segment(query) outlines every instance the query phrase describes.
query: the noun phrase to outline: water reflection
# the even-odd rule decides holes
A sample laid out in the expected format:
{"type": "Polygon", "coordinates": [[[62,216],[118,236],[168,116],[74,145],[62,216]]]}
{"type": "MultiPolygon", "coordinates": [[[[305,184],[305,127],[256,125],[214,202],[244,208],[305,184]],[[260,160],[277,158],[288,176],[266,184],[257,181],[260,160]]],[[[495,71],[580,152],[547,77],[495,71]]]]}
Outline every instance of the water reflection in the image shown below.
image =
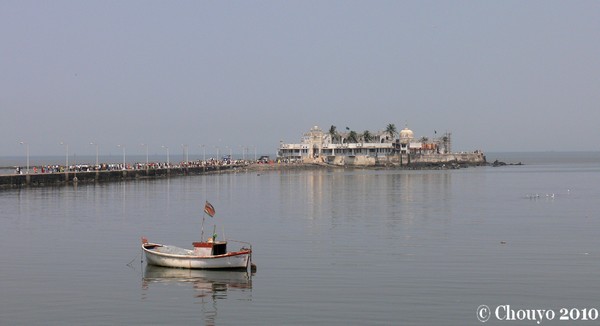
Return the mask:
{"type": "Polygon", "coordinates": [[[341,220],[340,224],[349,219],[362,219],[373,216],[373,212],[382,212],[388,223],[393,224],[413,224],[416,218],[434,216],[443,211],[447,216],[452,212],[452,206],[448,204],[452,201],[452,171],[416,171],[394,170],[387,171],[351,169],[352,170],[317,170],[294,174],[284,174],[280,179],[280,198],[288,210],[283,214],[297,214],[313,220],[323,216],[341,220]]]}
{"type": "MultiPolygon", "coordinates": [[[[247,291],[251,292],[252,286],[252,282],[250,274],[246,271],[220,271],[171,268],[150,265],[146,265],[144,272],[142,285],[144,290],[149,290],[150,284],[157,283],[191,283],[193,287],[197,292],[194,297],[199,298],[212,296],[215,299],[226,299],[228,290],[238,290],[243,292],[247,291]]],[[[248,299],[252,299],[249,295],[248,299]]]]}
{"type": "Polygon", "coordinates": [[[215,325],[217,318],[217,301],[222,300],[225,302],[233,296],[240,300],[251,301],[252,279],[251,275],[246,271],[220,271],[169,268],[151,265],[146,265],[142,278],[143,299],[148,299],[154,285],[160,284],[171,286],[176,289],[182,285],[187,289],[192,288],[194,292],[193,297],[199,299],[196,303],[201,304],[203,318],[206,325],[215,325]]]}

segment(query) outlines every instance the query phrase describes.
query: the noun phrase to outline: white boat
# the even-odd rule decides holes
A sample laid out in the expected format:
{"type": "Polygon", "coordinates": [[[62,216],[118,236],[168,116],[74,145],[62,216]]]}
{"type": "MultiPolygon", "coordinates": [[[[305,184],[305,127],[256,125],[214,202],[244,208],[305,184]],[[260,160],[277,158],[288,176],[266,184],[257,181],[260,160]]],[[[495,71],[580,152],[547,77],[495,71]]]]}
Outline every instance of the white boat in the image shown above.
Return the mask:
{"type": "MultiPolygon", "coordinates": [[[[213,235],[206,241],[203,240],[204,232],[204,218],[203,216],[201,238],[201,242],[193,242],[193,249],[186,249],[174,246],[148,242],[146,238],[142,236],[142,249],[145,254],[147,263],[151,265],[180,268],[195,269],[246,269],[251,265],[251,271],[254,267],[251,263],[252,246],[246,242],[229,240],[243,245],[248,245],[248,247],[243,246],[236,251],[227,252],[227,241],[216,241],[216,225],[213,229],[213,235]]],[[[215,213],[215,208],[207,200],[204,209],[204,214],[214,217],[215,213]]]]}
{"type": "Polygon", "coordinates": [[[148,242],[146,238],[142,237],[142,248],[148,264],[167,267],[194,269],[246,269],[250,266],[252,250],[250,244],[240,241],[230,240],[230,242],[234,242],[250,246],[248,247],[242,247],[236,251],[227,252],[227,241],[215,241],[210,237],[208,241],[198,242],[193,242],[193,249],[186,249],[174,246],[148,242]]]}

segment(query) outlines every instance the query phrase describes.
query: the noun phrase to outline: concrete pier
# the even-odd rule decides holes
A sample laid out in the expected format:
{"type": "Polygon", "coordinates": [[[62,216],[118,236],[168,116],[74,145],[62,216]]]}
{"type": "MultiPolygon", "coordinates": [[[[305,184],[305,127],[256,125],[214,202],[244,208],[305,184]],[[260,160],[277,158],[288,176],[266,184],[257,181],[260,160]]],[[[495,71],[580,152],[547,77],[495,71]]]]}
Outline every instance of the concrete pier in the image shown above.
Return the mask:
{"type": "Polygon", "coordinates": [[[316,160],[300,163],[273,162],[261,164],[253,163],[183,167],[136,169],[80,172],[69,171],[68,173],[63,172],[22,174],[10,174],[0,175],[0,189],[24,187],[57,186],[68,184],[104,182],[149,179],[193,175],[240,171],[260,171],[286,169],[350,168],[360,168],[425,169],[454,168],[487,165],[485,157],[482,153],[476,154],[469,153],[467,154],[447,154],[441,159],[439,155],[432,156],[426,155],[411,157],[396,157],[396,160],[387,159],[377,161],[371,157],[346,157],[340,156],[331,162],[316,160]]]}
{"type": "Polygon", "coordinates": [[[247,165],[223,165],[192,167],[178,167],[155,169],[134,169],[120,170],[100,171],[78,172],[71,171],[67,172],[23,174],[16,174],[0,175],[0,188],[7,188],[27,186],[44,186],[61,185],[73,183],[86,183],[129,180],[157,178],[163,178],[173,176],[198,175],[208,173],[215,173],[232,170],[245,167],[247,165]]]}

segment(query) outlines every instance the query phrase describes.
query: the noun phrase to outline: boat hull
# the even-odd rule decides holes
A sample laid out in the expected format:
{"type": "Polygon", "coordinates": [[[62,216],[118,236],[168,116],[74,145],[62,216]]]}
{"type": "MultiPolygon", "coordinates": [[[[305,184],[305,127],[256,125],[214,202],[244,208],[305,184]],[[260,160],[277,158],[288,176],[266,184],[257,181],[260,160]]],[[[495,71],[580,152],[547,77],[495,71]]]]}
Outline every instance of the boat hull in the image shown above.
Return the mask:
{"type": "Polygon", "coordinates": [[[193,251],[170,246],[148,243],[141,245],[148,264],[167,267],[194,269],[240,269],[247,268],[250,260],[251,250],[243,250],[232,252],[228,252],[221,255],[201,256],[195,255],[193,251]]]}

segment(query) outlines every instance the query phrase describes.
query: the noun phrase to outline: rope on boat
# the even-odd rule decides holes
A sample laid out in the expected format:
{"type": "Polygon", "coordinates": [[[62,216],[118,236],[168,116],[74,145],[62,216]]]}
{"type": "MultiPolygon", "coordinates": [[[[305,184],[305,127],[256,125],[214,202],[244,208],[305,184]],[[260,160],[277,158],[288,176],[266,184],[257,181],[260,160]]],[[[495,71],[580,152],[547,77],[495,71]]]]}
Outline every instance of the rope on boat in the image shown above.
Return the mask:
{"type": "MultiPolygon", "coordinates": [[[[132,263],[137,259],[138,255],[137,253],[134,258],[127,264],[126,265],[130,267],[134,267],[132,265],[132,263]]],[[[141,259],[140,263],[143,263],[143,254],[141,251],[140,254],[139,253],[141,259]]]]}

